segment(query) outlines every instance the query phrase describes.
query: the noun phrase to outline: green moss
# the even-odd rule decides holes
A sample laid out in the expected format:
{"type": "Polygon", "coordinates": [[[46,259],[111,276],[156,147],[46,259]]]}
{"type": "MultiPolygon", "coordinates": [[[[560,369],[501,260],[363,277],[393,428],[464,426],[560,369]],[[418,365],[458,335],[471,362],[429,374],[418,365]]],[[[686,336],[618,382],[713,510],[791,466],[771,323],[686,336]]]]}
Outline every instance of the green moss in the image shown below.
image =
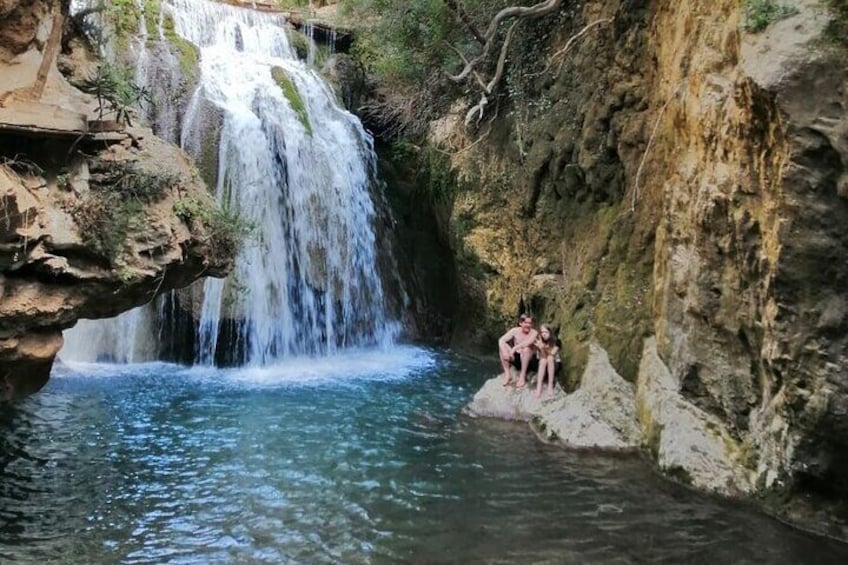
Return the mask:
{"type": "Polygon", "coordinates": [[[271,70],[272,77],[281,89],[288,100],[292,108],[297,114],[299,119],[309,135],[311,136],[313,132],[305,104],[295,85],[282,68],[274,65],[271,70]]]}
{"type": "Polygon", "coordinates": [[[175,31],[173,18],[166,14],[163,19],[163,34],[167,41],[176,48],[180,66],[184,76],[196,78],[199,61],[199,50],[195,45],[180,37],[175,31]]]}
{"type": "Polygon", "coordinates": [[[157,21],[161,12],[161,5],[160,0],[145,0],[143,5],[144,13],[147,24],[149,28],[157,21]]]}
{"type": "Polygon", "coordinates": [[[830,41],[844,45],[848,45],[848,0],[826,0],[826,3],[831,13],[832,17],[825,31],[825,35],[830,41]]]}
{"type": "Polygon", "coordinates": [[[288,34],[289,43],[294,49],[298,58],[305,60],[308,56],[310,39],[304,34],[294,30],[290,30],[288,34]]]}
{"type": "Polygon", "coordinates": [[[126,49],[128,44],[129,38],[137,34],[138,30],[141,13],[133,0],[113,0],[106,5],[105,17],[111,24],[116,36],[116,42],[121,49],[126,49]]]}
{"type": "Polygon", "coordinates": [[[761,32],[775,22],[800,13],[797,7],[779,2],[776,0],[743,0],[743,6],[744,26],[745,30],[754,33],[761,32]]]}
{"type": "Polygon", "coordinates": [[[666,469],[665,468],[665,473],[674,480],[681,483],[689,486],[693,485],[693,479],[691,475],[687,470],[680,466],[672,466],[666,469]]]}

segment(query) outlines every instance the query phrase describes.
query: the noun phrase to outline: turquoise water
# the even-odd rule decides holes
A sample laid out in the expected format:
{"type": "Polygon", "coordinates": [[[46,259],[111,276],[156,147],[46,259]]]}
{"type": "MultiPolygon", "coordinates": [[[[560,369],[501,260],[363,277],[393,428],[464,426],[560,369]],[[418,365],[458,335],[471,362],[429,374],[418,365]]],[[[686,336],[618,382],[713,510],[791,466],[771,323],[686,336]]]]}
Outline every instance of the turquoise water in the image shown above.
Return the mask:
{"type": "Polygon", "coordinates": [[[188,369],[170,365],[113,366],[93,365],[58,368],[42,393],[0,409],[0,561],[78,563],[832,563],[848,563],[848,546],[803,534],[750,509],[699,495],[658,478],[641,459],[572,452],[538,442],[525,425],[465,418],[459,411],[496,366],[424,349],[400,347],[388,352],[362,352],[321,360],[290,361],[284,366],[259,370],[188,369]]]}

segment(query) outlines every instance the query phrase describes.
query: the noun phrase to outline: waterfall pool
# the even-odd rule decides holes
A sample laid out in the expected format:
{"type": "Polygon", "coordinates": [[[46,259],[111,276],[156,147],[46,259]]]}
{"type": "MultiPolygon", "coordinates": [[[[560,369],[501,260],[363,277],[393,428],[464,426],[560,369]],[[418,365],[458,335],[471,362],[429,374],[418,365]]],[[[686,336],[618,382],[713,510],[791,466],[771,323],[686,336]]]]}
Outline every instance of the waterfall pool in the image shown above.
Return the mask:
{"type": "Polygon", "coordinates": [[[641,458],[573,452],[539,442],[524,424],[468,419],[460,410],[496,367],[439,351],[400,345],[389,350],[352,352],[318,359],[289,360],[277,367],[232,369],[188,368],[166,364],[61,366],[41,393],[0,409],[0,561],[72,563],[647,563],[848,563],[848,546],[802,533],[746,507],[699,495],[659,478],[641,458]]]}

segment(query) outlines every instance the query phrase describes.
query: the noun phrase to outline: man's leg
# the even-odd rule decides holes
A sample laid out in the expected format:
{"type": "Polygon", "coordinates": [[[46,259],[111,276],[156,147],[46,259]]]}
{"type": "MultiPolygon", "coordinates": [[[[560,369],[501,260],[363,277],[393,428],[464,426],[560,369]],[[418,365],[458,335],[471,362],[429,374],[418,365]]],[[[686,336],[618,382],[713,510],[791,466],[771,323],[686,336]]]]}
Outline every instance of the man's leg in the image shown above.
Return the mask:
{"type": "Polygon", "coordinates": [[[502,366],[503,372],[503,385],[506,386],[511,378],[510,367],[511,355],[509,346],[503,345],[499,345],[499,358],[502,366]]]}
{"type": "Polygon", "coordinates": [[[501,358],[501,361],[503,370],[503,374],[502,385],[507,386],[511,379],[511,362],[505,359],[501,358]]]}
{"type": "Polygon", "coordinates": [[[520,353],[521,365],[520,373],[518,382],[516,386],[520,388],[526,385],[526,377],[528,369],[531,359],[535,354],[535,350],[529,347],[525,347],[520,353]]]}

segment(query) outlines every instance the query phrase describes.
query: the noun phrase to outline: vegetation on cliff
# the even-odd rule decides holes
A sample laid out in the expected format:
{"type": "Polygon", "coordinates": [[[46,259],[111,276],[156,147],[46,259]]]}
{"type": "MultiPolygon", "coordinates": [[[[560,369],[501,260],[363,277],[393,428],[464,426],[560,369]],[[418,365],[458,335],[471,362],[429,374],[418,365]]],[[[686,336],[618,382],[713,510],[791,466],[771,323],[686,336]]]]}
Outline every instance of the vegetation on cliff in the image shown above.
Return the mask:
{"type": "MultiPolygon", "coordinates": [[[[626,25],[639,26],[643,11],[633,8],[588,11],[569,2],[521,3],[541,10],[544,17],[503,19],[513,4],[500,0],[461,2],[434,0],[411,4],[387,1],[367,3],[380,16],[358,35],[353,49],[376,85],[372,99],[363,104],[362,114],[393,148],[384,155],[405,168],[413,161],[421,199],[428,203],[454,255],[459,288],[453,338],[454,344],[484,349],[523,308],[556,325],[564,342],[568,380],[573,384],[585,361],[587,339],[600,339],[624,377],[634,380],[642,336],[647,332],[650,318],[650,249],[631,240],[647,240],[624,195],[623,157],[615,151],[616,139],[603,132],[614,118],[626,136],[638,135],[644,103],[628,68],[634,65],[636,35],[629,35],[626,25]],[[618,32],[611,35],[609,21],[618,18],[618,32]],[[475,61],[464,80],[456,80],[475,61]],[[481,93],[488,99],[484,109],[480,104],[481,93]]],[[[347,2],[346,7],[354,12],[363,2],[347,2]]]]}
{"type": "Polygon", "coordinates": [[[790,4],[784,3],[777,0],[743,0],[743,8],[744,26],[747,31],[754,33],[762,31],[772,23],[796,14],[798,14],[798,8],[790,4]]]}

